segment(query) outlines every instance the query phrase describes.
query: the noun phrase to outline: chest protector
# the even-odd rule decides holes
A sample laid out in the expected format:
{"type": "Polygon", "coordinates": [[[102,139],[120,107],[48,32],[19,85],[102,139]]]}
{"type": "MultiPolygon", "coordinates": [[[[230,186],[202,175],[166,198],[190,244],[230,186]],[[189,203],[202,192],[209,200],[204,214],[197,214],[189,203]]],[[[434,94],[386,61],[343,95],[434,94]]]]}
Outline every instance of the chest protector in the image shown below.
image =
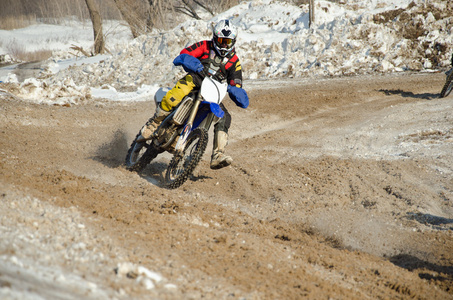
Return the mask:
{"type": "Polygon", "coordinates": [[[202,61],[203,65],[207,66],[208,73],[212,76],[217,80],[221,82],[226,79],[227,72],[225,66],[228,62],[229,60],[228,56],[223,58],[217,55],[216,55],[215,51],[211,49],[209,54],[209,58],[208,58],[202,61]]]}

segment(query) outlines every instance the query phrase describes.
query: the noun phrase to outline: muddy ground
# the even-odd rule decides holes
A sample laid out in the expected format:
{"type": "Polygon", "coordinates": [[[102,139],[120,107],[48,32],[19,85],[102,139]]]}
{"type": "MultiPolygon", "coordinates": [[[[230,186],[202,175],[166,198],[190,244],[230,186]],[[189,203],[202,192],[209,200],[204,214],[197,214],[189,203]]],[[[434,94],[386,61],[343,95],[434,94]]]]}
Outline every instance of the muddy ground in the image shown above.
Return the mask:
{"type": "Polygon", "coordinates": [[[246,82],[251,104],[246,111],[227,103],[233,117],[227,153],[235,159],[232,166],[216,171],[209,169],[211,146],[191,179],[177,190],[167,190],[161,184],[170,155],[160,156],[139,174],[126,171],[123,162],[128,146],[138,130],[152,113],[154,102],[114,103],[105,101],[69,106],[38,105],[15,98],[5,85],[0,86],[0,198],[0,294],[9,299],[120,299],[453,299],[453,97],[437,99],[446,76],[442,73],[406,73],[381,76],[246,82]]]}

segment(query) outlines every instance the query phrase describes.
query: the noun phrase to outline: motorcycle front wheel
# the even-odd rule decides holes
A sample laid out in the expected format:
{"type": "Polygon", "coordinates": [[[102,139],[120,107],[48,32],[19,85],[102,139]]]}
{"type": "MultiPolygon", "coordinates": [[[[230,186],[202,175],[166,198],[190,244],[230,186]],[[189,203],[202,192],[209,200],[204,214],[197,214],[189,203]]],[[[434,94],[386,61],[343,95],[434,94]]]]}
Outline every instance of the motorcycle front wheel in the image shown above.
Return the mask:
{"type": "Polygon", "coordinates": [[[136,138],[132,143],[130,148],[126,156],[125,162],[127,170],[132,171],[138,172],[142,170],[157,156],[159,152],[155,148],[153,145],[152,140],[138,143],[136,140],[140,133],[139,133],[136,138]]]}
{"type": "Polygon", "coordinates": [[[453,88],[453,70],[447,77],[446,82],[441,92],[440,97],[441,98],[447,97],[451,92],[453,88]]]}
{"type": "Polygon", "coordinates": [[[182,185],[192,174],[202,157],[206,149],[208,142],[208,131],[204,128],[197,128],[189,134],[183,153],[176,153],[173,157],[167,169],[165,178],[166,182],[166,187],[170,189],[175,189],[182,185]]]}

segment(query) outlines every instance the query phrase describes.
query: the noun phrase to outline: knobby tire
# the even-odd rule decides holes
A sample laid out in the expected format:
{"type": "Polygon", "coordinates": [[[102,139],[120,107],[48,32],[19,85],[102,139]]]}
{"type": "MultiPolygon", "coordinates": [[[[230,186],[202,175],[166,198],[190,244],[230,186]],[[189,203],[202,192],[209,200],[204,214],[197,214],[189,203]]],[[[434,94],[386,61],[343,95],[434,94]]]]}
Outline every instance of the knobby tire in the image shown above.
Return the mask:
{"type": "Polygon", "coordinates": [[[181,186],[185,182],[187,181],[200,161],[206,149],[208,142],[208,131],[203,128],[197,128],[189,135],[182,157],[177,154],[174,155],[167,169],[165,178],[166,182],[166,187],[170,189],[175,189],[181,186]]]}
{"type": "MultiPolygon", "coordinates": [[[[131,145],[126,156],[125,162],[126,166],[126,169],[130,171],[139,172],[143,170],[159,153],[157,149],[153,146],[153,143],[147,147],[146,151],[134,162],[131,161],[133,153],[135,149],[136,145],[139,145],[136,141],[137,137],[140,136],[140,132],[134,140],[131,145]]],[[[141,149],[145,147],[144,145],[141,149]]],[[[144,141],[143,144],[145,143],[144,141]]]]}

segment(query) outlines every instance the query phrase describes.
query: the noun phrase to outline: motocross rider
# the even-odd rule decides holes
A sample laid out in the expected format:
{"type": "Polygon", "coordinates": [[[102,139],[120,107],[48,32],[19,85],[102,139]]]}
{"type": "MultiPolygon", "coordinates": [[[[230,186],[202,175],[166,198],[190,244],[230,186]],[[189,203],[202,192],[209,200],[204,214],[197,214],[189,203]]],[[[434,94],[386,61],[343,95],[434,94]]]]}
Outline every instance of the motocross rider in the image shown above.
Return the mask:
{"type": "MultiPolygon", "coordinates": [[[[228,84],[228,92],[231,99],[239,106],[243,108],[247,108],[249,101],[247,94],[242,88],[242,68],[234,47],[237,37],[237,28],[228,20],[220,20],[213,28],[213,35],[212,40],[204,40],[196,43],[182,50],[172,63],[177,66],[182,66],[187,73],[184,77],[180,79],[172,89],[167,92],[160,105],[156,106],[156,111],[153,117],[151,117],[141,130],[142,137],[146,139],[150,138],[161,123],[182,100],[188,94],[195,88],[200,88],[203,77],[199,72],[204,70],[208,73],[215,79],[221,82],[225,80],[228,84]]],[[[228,142],[228,130],[231,124],[231,115],[222,103],[220,105],[225,114],[214,126],[214,135],[213,148],[210,166],[211,169],[219,169],[227,166],[231,164],[233,160],[230,156],[225,155],[225,148],[228,142]]]]}

